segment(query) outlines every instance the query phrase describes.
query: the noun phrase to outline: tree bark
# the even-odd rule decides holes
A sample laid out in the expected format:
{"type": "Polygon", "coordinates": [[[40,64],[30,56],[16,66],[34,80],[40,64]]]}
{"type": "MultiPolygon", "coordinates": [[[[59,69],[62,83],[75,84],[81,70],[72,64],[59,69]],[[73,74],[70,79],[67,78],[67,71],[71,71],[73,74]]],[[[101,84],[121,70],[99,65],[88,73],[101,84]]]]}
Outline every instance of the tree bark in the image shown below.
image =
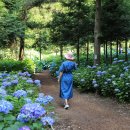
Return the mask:
{"type": "Polygon", "coordinates": [[[87,52],[86,65],[87,65],[89,61],[89,41],[86,46],[87,46],[87,52]]]}
{"type": "Polygon", "coordinates": [[[94,65],[99,64],[100,64],[100,46],[101,42],[100,44],[101,40],[100,41],[101,33],[101,0],[96,0],[96,8],[95,17],[95,21],[94,36],[94,65]]]}
{"type": "Polygon", "coordinates": [[[119,41],[117,39],[116,44],[116,56],[118,59],[119,49],[119,41]]]}
{"type": "Polygon", "coordinates": [[[79,46],[80,42],[79,44],[79,39],[78,37],[77,45],[76,49],[77,47],[77,60],[78,66],[80,64],[79,59],[79,46]]]}
{"type": "Polygon", "coordinates": [[[107,40],[106,42],[106,48],[105,59],[107,65],[108,63],[108,55],[107,44],[107,40]]]}
{"type": "Polygon", "coordinates": [[[110,42],[110,64],[112,64],[112,42],[110,42]]]}
{"type": "Polygon", "coordinates": [[[41,46],[39,51],[40,55],[40,62],[41,60],[41,46]]]}
{"type": "Polygon", "coordinates": [[[60,44],[60,53],[61,61],[63,58],[63,46],[64,45],[60,44]]]}
{"type": "Polygon", "coordinates": [[[105,59],[106,53],[106,46],[105,41],[103,45],[105,46],[103,46],[104,50],[104,63],[106,61],[106,57],[105,59]]]}
{"type": "Polygon", "coordinates": [[[22,61],[24,57],[24,46],[25,42],[24,41],[24,37],[22,35],[20,38],[20,47],[19,56],[19,60],[22,61]]]}
{"type": "Polygon", "coordinates": [[[125,61],[128,61],[128,50],[127,52],[128,48],[128,41],[129,40],[125,39],[125,61]]]}

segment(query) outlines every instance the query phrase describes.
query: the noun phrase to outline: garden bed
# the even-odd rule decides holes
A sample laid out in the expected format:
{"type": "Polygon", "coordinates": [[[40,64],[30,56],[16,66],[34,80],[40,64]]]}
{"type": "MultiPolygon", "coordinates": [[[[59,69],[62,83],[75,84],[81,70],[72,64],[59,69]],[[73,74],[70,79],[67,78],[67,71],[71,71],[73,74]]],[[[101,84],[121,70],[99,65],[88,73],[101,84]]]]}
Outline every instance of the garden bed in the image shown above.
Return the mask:
{"type": "Polygon", "coordinates": [[[53,100],[54,100],[52,96],[48,95],[44,95],[44,93],[39,93],[39,89],[41,85],[40,80],[33,80],[28,72],[10,73],[3,72],[5,73],[0,73],[0,99],[0,130],[37,130],[44,130],[47,128],[51,127],[54,123],[54,114],[53,110],[54,108],[52,104],[53,100]]]}

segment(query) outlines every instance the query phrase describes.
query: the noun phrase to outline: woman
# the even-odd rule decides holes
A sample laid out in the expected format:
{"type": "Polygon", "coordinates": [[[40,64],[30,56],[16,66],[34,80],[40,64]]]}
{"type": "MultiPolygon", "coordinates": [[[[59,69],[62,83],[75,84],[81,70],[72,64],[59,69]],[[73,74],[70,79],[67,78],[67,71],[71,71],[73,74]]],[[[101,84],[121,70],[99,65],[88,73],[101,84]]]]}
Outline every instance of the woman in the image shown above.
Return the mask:
{"type": "Polygon", "coordinates": [[[65,55],[66,61],[64,61],[60,67],[59,71],[60,73],[58,79],[59,84],[60,82],[60,97],[65,100],[64,108],[67,109],[69,108],[68,100],[72,98],[73,96],[73,79],[72,70],[75,70],[76,68],[76,63],[74,61],[74,57],[72,53],[70,52],[69,52],[65,55]]]}

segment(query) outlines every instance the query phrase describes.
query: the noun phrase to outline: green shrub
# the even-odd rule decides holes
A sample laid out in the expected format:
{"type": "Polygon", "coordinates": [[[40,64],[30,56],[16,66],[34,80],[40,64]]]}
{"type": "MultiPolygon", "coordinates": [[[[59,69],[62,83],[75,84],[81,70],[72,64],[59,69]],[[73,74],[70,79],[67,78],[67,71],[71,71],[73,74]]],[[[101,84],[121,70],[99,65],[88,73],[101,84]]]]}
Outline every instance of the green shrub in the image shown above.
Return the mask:
{"type": "Polygon", "coordinates": [[[5,71],[9,72],[14,71],[27,71],[31,73],[33,73],[35,68],[35,65],[33,61],[29,59],[24,60],[22,61],[18,61],[11,59],[7,59],[5,60],[1,60],[0,63],[0,71],[5,71]]]}

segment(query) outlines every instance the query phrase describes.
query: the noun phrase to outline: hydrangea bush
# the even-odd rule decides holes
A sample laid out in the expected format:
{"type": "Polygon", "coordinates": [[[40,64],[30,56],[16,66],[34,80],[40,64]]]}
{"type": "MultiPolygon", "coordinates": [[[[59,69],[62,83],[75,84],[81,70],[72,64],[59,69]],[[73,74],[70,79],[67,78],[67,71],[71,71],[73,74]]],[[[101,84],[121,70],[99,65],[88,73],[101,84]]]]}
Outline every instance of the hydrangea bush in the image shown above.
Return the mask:
{"type": "Polygon", "coordinates": [[[117,98],[118,101],[123,102],[130,102],[130,67],[129,62],[125,62],[122,60],[114,59],[114,61],[111,65],[105,66],[107,65],[97,66],[89,66],[82,68],[80,68],[74,72],[74,86],[78,88],[80,91],[95,92],[103,96],[108,96],[117,98]]]}
{"type": "Polygon", "coordinates": [[[39,93],[39,89],[41,85],[41,84],[40,80],[33,80],[28,72],[21,72],[15,73],[13,72],[9,74],[5,72],[4,73],[0,73],[0,120],[4,123],[0,123],[0,130],[4,129],[11,130],[33,130],[37,129],[40,130],[44,130],[45,128],[52,127],[55,121],[54,120],[54,114],[47,114],[49,113],[53,113],[53,111],[51,112],[50,109],[54,105],[50,104],[55,100],[52,96],[48,95],[44,95],[44,93],[39,93]]]}

